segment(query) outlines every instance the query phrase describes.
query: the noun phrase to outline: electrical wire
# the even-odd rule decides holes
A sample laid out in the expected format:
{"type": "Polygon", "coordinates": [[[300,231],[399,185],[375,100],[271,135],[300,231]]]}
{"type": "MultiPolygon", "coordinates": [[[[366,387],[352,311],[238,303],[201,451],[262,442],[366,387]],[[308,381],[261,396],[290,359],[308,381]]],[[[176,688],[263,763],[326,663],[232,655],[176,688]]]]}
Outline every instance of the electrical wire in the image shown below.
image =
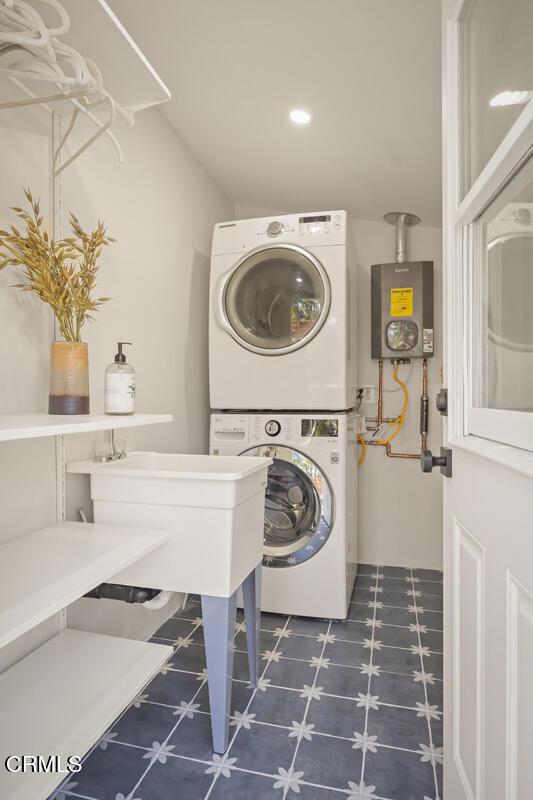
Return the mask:
{"type": "Polygon", "coordinates": [[[362,448],[360,456],[357,463],[358,467],[362,466],[366,456],[367,446],[365,440],[360,432],[357,436],[357,440],[361,447],[362,448]]]}
{"type": "Polygon", "coordinates": [[[391,428],[397,427],[387,438],[378,440],[374,443],[381,445],[385,445],[389,443],[398,435],[404,424],[409,398],[409,396],[406,384],[398,376],[398,365],[396,362],[393,372],[393,379],[400,387],[404,395],[404,399],[401,413],[399,415],[394,423],[392,423],[391,428]]]}

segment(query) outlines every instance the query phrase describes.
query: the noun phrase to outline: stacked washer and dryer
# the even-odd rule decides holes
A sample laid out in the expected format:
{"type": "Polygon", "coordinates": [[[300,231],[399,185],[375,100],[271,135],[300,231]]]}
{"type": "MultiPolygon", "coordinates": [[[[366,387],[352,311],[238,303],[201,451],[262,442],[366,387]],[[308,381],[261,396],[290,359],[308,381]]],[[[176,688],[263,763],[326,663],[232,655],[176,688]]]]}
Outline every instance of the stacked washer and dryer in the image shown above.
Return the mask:
{"type": "Polygon", "coordinates": [[[344,210],[220,223],[214,229],[211,263],[209,348],[211,416],[210,447],[211,454],[268,456],[273,459],[266,491],[262,603],[263,611],[319,617],[345,618],[355,578],[357,559],[357,415],[353,412],[356,397],[355,282],[351,239],[344,210]]]}

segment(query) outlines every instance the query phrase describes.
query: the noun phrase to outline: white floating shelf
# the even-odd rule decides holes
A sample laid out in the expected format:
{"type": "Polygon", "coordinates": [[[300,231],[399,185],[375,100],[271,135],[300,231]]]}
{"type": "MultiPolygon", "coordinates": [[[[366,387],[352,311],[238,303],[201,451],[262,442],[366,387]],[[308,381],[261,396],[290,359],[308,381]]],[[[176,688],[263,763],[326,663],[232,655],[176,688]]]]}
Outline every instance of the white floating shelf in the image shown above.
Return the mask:
{"type": "Polygon", "coordinates": [[[167,532],[111,525],[71,522],[63,522],[4,543],[0,547],[0,647],[4,646],[128,566],[166,541],[170,537],[167,532]]]}
{"type": "Polygon", "coordinates": [[[91,415],[69,415],[27,414],[0,415],[0,442],[14,440],[37,438],[77,433],[144,426],[172,422],[173,416],[168,414],[139,414],[128,416],[91,415]]]}
{"type": "MultiPolygon", "coordinates": [[[[1,710],[0,753],[2,767],[8,754],[28,754],[59,755],[64,763],[68,755],[82,756],[99,738],[113,721],[157,672],[172,653],[172,647],[67,629],[40,647],[0,676],[0,706],[1,710]]],[[[0,797],[4,800],[45,800],[66,776],[55,773],[10,773],[3,767],[0,771],[0,797]]]]}
{"type": "Polygon", "coordinates": [[[133,111],[139,110],[161,103],[171,98],[170,92],[156,71],[105,0],[60,0],[70,18],[71,28],[61,39],[94,61],[102,72],[105,88],[121,106],[133,111]]]}

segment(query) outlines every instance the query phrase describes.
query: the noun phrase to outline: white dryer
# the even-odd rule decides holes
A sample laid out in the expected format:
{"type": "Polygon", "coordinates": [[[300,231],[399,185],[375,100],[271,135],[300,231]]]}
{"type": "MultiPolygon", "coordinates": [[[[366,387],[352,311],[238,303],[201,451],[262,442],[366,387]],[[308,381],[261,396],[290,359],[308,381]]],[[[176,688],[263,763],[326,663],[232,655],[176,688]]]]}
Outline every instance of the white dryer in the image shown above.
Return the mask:
{"type": "Polygon", "coordinates": [[[274,460],[269,472],[266,492],[262,600],[261,606],[264,611],[317,617],[346,618],[356,574],[357,556],[357,512],[356,415],[352,413],[256,414],[211,414],[210,454],[268,456],[274,460]]]}
{"type": "Polygon", "coordinates": [[[355,308],[352,246],[345,210],[321,213],[235,221],[216,224],[214,231],[211,261],[209,343],[210,379],[210,399],[212,409],[346,410],[355,405],[355,308]]]}

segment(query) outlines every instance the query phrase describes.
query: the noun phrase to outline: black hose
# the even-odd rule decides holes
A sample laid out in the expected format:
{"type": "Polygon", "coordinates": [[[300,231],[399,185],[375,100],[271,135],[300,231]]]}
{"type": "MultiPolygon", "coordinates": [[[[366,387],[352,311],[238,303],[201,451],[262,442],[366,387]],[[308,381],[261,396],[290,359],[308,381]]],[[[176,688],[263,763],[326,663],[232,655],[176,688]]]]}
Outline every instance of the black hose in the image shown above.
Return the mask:
{"type": "Polygon", "coordinates": [[[109,599],[122,601],[128,603],[145,603],[160,594],[161,590],[148,588],[136,587],[118,584],[103,583],[86,593],[85,597],[100,599],[109,599]]]}

